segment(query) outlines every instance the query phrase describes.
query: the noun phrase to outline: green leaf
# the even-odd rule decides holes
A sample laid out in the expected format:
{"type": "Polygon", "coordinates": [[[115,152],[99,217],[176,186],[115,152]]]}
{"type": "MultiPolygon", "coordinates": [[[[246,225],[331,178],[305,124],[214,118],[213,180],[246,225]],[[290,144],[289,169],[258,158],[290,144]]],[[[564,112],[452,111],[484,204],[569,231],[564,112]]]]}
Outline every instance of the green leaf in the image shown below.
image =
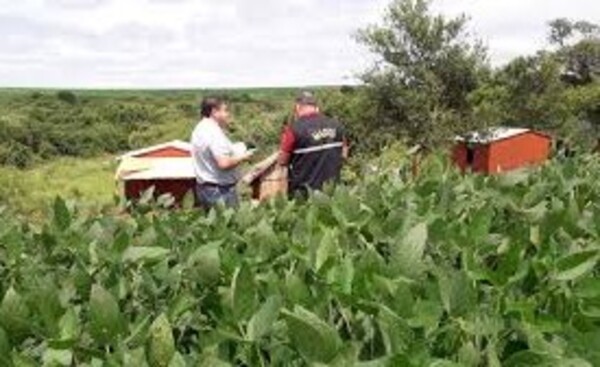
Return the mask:
{"type": "Polygon", "coordinates": [[[395,246],[393,258],[393,263],[404,276],[415,278],[423,271],[423,257],[428,236],[427,223],[420,223],[409,230],[405,237],[402,238],[395,246]]]}
{"type": "Polygon", "coordinates": [[[408,320],[410,327],[421,327],[425,328],[427,334],[438,328],[444,310],[439,301],[419,300],[413,306],[414,317],[408,320]]]}
{"type": "Polygon", "coordinates": [[[335,358],[339,350],[341,343],[337,331],[323,321],[316,315],[300,306],[296,306],[293,312],[285,310],[282,311],[285,317],[288,328],[288,336],[292,344],[307,361],[312,362],[328,363],[335,358]]]}
{"type": "Polygon", "coordinates": [[[258,311],[253,315],[248,324],[247,331],[247,336],[250,341],[257,341],[269,333],[272,327],[273,323],[277,320],[281,306],[281,299],[277,296],[273,296],[268,298],[258,311]]]}
{"type": "Polygon", "coordinates": [[[187,367],[186,361],[180,353],[175,353],[169,364],[169,367],[187,367]]]}
{"type": "Polygon", "coordinates": [[[592,300],[586,300],[580,303],[579,308],[581,313],[586,316],[593,319],[600,319],[600,300],[596,299],[592,300]]]}
{"type": "Polygon", "coordinates": [[[239,320],[245,320],[253,314],[256,307],[256,286],[254,281],[254,277],[248,265],[242,265],[242,267],[238,268],[235,273],[233,278],[231,287],[232,301],[232,305],[235,317],[239,320]]]}
{"type": "Polygon", "coordinates": [[[149,337],[146,349],[147,356],[149,365],[152,367],[168,367],[175,353],[175,342],[173,336],[172,329],[166,315],[162,314],[153,322],[149,330],[149,337]]]}
{"type": "Polygon", "coordinates": [[[59,292],[54,283],[49,281],[40,281],[35,288],[35,290],[31,296],[34,302],[33,307],[40,316],[43,321],[47,334],[54,337],[58,334],[59,330],[58,324],[60,319],[64,312],[64,310],[60,303],[59,292]]]}
{"type": "Polygon", "coordinates": [[[13,367],[13,362],[11,356],[11,352],[12,348],[8,337],[4,329],[0,327],[0,367],[13,367]]]}
{"type": "Polygon", "coordinates": [[[587,278],[579,281],[575,287],[574,292],[576,296],[582,298],[587,299],[600,298],[600,278],[593,277],[595,278],[587,278]]]}
{"type": "Polygon", "coordinates": [[[306,284],[296,273],[291,273],[286,276],[285,282],[285,286],[286,296],[293,304],[305,305],[310,302],[311,294],[310,296],[310,291],[306,284]]]}
{"type": "Polygon", "coordinates": [[[78,339],[80,332],[78,316],[74,310],[70,307],[61,318],[58,325],[59,331],[59,338],[56,340],[50,340],[49,343],[50,346],[55,349],[68,349],[72,347],[78,339]]]}
{"type": "Polygon", "coordinates": [[[145,343],[146,339],[147,332],[151,324],[151,315],[147,315],[139,321],[135,323],[132,320],[129,324],[129,334],[124,343],[133,348],[141,346],[145,343]]]}
{"type": "Polygon", "coordinates": [[[480,366],[481,355],[480,353],[471,342],[467,342],[459,349],[458,354],[458,358],[460,363],[465,366],[480,366]]]}
{"type": "Polygon", "coordinates": [[[590,250],[576,253],[564,257],[558,261],[556,266],[557,272],[554,278],[559,281],[569,281],[574,280],[586,274],[594,269],[599,259],[598,250],[590,250]]]}
{"type": "Polygon", "coordinates": [[[414,337],[411,329],[405,320],[401,318],[388,308],[386,306],[380,305],[380,311],[378,317],[378,321],[383,334],[384,334],[384,341],[386,345],[386,349],[389,355],[403,354],[407,350],[414,337]]]}
{"type": "Polygon", "coordinates": [[[39,361],[34,360],[33,358],[29,356],[24,353],[17,353],[13,352],[12,357],[13,366],[16,367],[39,367],[39,361]]]}
{"type": "Polygon", "coordinates": [[[472,283],[467,275],[464,271],[449,270],[444,272],[441,268],[437,270],[438,274],[438,281],[440,292],[440,296],[445,309],[450,315],[456,316],[460,316],[465,314],[476,306],[476,294],[472,283]]]}
{"type": "Polygon", "coordinates": [[[46,367],[71,366],[73,361],[73,352],[70,350],[62,350],[48,349],[44,352],[43,359],[43,366],[46,367]]]}
{"type": "Polygon", "coordinates": [[[328,229],[323,236],[316,251],[315,262],[315,270],[318,272],[322,268],[329,258],[333,256],[336,251],[338,246],[337,241],[337,231],[332,229],[328,229]]]}
{"type": "Polygon", "coordinates": [[[122,333],[123,329],[122,317],[120,311],[119,306],[113,295],[106,290],[100,285],[93,285],[90,300],[90,331],[95,340],[102,344],[116,344],[118,336],[122,333]]]}
{"type": "Polygon", "coordinates": [[[141,347],[136,349],[125,352],[123,359],[124,363],[124,366],[132,366],[147,367],[148,365],[146,358],[145,351],[143,347],[141,347]]]}
{"type": "Polygon", "coordinates": [[[130,246],[132,247],[127,248],[123,254],[122,260],[125,262],[130,262],[134,263],[147,262],[155,263],[163,260],[170,254],[170,250],[160,247],[130,246]]]}
{"type": "Polygon", "coordinates": [[[30,323],[32,322],[30,315],[30,311],[21,295],[12,287],[10,287],[5,294],[0,307],[0,326],[6,331],[10,338],[12,344],[18,344],[30,333],[31,329],[30,323]]]}
{"type": "Polygon", "coordinates": [[[53,211],[54,217],[54,222],[57,228],[61,230],[65,230],[70,227],[71,223],[71,215],[64,200],[60,197],[56,197],[54,201],[53,211]]]}
{"type": "Polygon", "coordinates": [[[528,350],[515,353],[502,363],[504,367],[522,367],[543,366],[552,367],[552,358],[539,354],[533,352],[528,350]]]}
{"type": "Polygon", "coordinates": [[[221,262],[219,250],[221,244],[220,243],[214,243],[200,247],[190,256],[187,263],[187,267],[193,279],[201,284],[207,286],[216,283],[220,280],[221,262]]]}
{"type": "Polygon", "coordinates": [[[484,240],[489,233],[490,228],[492,223],[493,213],[494,215],[493,209],[488,205],[481,209],[472,216],[473,220],[467,227],[470,240],[478,242],[484,240]]]}

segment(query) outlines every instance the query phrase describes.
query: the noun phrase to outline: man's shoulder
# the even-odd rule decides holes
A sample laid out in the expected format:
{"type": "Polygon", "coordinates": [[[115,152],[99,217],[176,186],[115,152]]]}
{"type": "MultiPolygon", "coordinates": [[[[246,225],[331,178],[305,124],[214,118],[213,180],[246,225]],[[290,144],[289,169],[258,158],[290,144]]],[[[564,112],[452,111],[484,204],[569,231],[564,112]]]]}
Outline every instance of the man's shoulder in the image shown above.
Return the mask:
{"type": "Polygon", "coordinates": [[[205,119],[203,119],[198,122],[195,127],[192,134],[195,135],[202,135],[204,136],[209,135],[213,135],[219,132],[219,129],[214,126],[209,120],[205,119]]]}
{"type": "Polygon", "coordinates": [[[313,125],[316,122],[322,126],[336,127],[342,127],[342,123],[338,120],[324,114],[320,114],[312,116],[296,119],[292,124],[292,126],[295,130],[304,128],[305,127],[313,125]]]}

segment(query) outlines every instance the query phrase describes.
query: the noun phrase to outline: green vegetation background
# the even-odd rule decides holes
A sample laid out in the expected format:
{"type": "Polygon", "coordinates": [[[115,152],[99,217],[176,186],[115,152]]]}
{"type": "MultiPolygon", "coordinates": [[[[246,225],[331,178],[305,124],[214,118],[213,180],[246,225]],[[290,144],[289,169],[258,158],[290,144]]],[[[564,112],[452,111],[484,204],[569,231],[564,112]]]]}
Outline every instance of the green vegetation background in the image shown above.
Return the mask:
{"type": "MultiPolygon", "coordinates": [[[[395,150],[402,156],[402,146],[420,144],[441,154],[455,135],[470,130],[502,125],[525,127],[542,130],[553,135],[557,143],[572,150],[589,150],[600,141],[600,29],[596,23],[558,18],[548,24],[548,44],[545,48],[517,58],[500,67],[492,67],[482,42],[468,30],[468,16],[446,17],[433,13],[428,0],[394,0],[381,22],[358,32],[357,39],[377,57],[378,63],[359,75],[361,86],[317,88],[324,112],[343,121],[350,135],[353,155],[347,174],[352,178],[360,175],[364,166],[384,152],[395,150]]],[[[265,156],[275,148],[282,125],[289,120],[295,88],[283,89],[122,91],[56,90],[34,90],[14,89],[0,90],[0,200],[25,213],[39,212],[48,198],[57,194],[103,205],[111,203],[115,188],[112,174],[115,156],[128,150],[173,139],[187,139],[198,118],[198,102],[207,94],[225,96],[230,102],[235,120],[232,133],[235,139],[256,144],[265,156]]]]}

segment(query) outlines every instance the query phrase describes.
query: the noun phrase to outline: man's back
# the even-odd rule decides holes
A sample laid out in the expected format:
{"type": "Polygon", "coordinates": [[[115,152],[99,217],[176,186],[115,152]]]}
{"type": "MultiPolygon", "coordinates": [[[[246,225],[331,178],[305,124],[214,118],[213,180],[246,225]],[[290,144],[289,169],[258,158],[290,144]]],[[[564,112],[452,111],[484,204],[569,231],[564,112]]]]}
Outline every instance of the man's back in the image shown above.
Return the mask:
{"type": "Polygon", "coordinates": [[[289,143],[288,149],[291,156],[289,176],[291,192],[304,192],[307,188],[321,190],[324,184],[331,181],[338,181],[343,161],[344,130],[341,124],[337,121],[320,114],[314,114],[297,119],[287,130],[288,140],[294,143],[289,143]]]}

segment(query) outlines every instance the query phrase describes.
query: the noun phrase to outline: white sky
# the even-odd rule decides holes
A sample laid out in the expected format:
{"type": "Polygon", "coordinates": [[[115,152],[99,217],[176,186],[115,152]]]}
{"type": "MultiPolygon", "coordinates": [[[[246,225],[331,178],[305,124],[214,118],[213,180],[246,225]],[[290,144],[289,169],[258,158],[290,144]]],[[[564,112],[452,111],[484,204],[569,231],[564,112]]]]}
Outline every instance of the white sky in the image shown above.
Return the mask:
{"type": "MultiPolygon", "coordinates": [[[[293,86],[352,83],[356,74],[370,64],[371,56],[351,38],[356,30],[380,19],[388,0],[0,0],[0,87],[157,88],[199,88],[255,86],[293,86]]],[[[532,53],[546,45],[546,22],[557,17],[566,17],[600,22],[600,0],[438,0],[433,4],[436,10],[446,14],[466,13],[471,16],[470,29],[488,44],[492,63],[499,65],[520,54],[532,53]]]]}

